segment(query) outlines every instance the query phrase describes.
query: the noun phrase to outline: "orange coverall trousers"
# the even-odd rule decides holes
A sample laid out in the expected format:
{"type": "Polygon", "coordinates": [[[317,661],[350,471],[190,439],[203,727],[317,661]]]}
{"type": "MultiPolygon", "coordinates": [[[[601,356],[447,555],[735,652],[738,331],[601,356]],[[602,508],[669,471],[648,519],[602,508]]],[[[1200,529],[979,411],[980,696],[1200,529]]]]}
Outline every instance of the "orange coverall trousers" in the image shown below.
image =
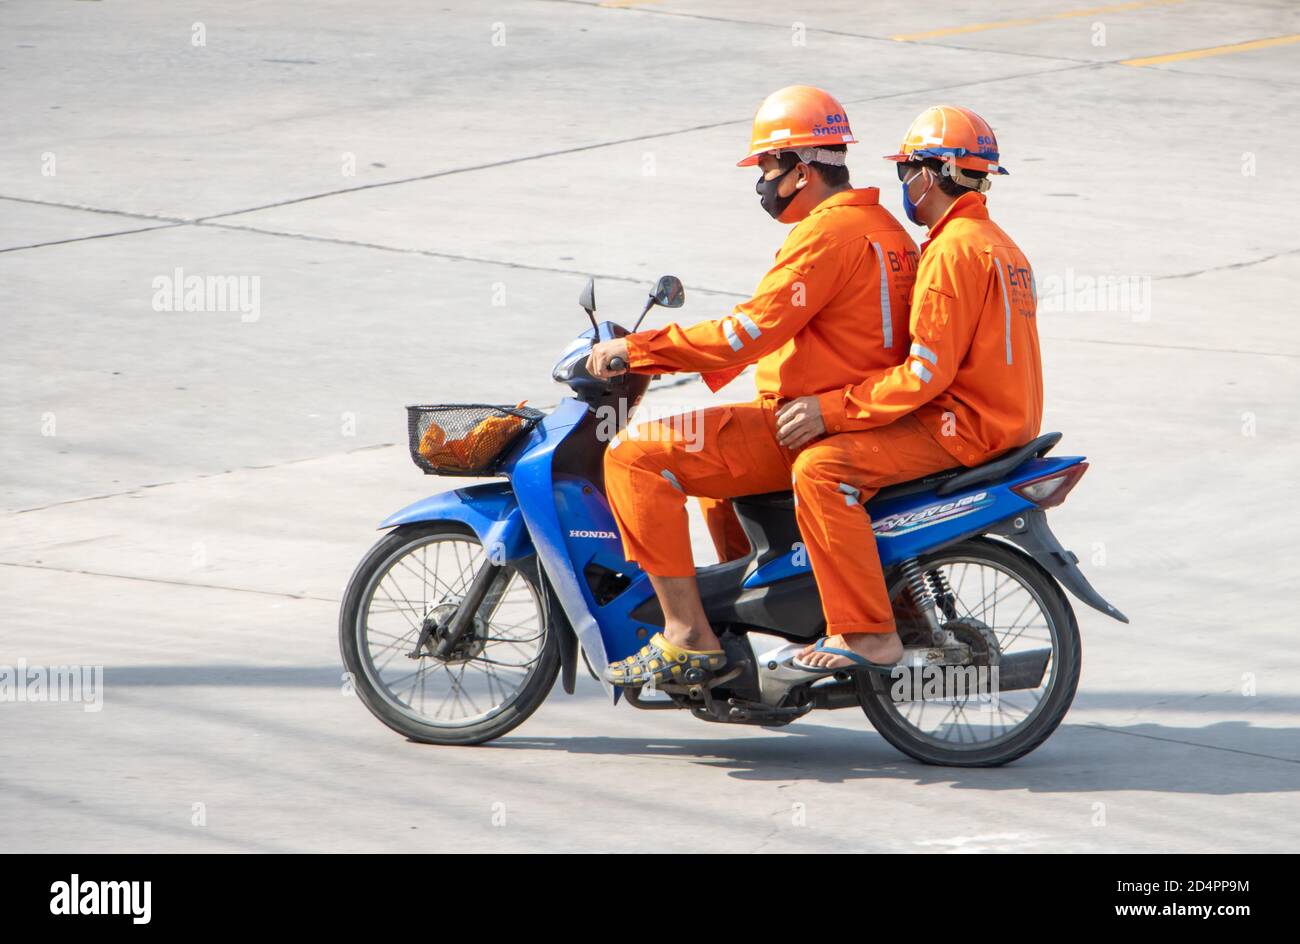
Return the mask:
{"type": "MultiPolygon", "coordinates": [[[[953,457],[910,414],[884,427],[826,435],[793,452],[780,445],[776,435],[775,410],[779,402],[774,398],[710,408],[625,429],[612,443],[605,456],[606,488],[621,535],[626,557],[654,576],[691,576],[695,574],[686,507],[688,495],[716,500],[794,488],[797,521],[820,592],[829,635],[894,631],[894,620],[871,525],[863,503],[883,487],[954,466],[953,457]]],[[[710,529],[722,553],[718,529],[726,529],[731,509],[709,502],[710,529]]]]}

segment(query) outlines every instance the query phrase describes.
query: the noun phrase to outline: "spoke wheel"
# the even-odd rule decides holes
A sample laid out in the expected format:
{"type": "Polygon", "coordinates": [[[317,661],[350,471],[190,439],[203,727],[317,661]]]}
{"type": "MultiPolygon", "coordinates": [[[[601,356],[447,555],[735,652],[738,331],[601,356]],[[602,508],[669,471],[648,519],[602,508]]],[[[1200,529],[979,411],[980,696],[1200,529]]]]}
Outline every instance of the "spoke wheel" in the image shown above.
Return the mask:
{"type": "Polygon", "coordinates": [[[548,695],[559,670],[558,648],[547,618],[544,593],[526,571],[509,565],[501,571],[460,640],[442,656],[435,653],[486,555],[475,534],[456,522],[401,527],[379,542],[360,564],[349,585],[340,618],[340,649],[358,695],[379,720],[411,739],[431,743],[474,744],[502,735],[526,719],[548,695]]]}
{"type": "MultiPolygon", "coordinates": [[[[1080,669],[1081,651],[1076,619],[1060,587],[1031,559],[1016,550],[987,539],[974,539],[921,558],[919,564],[931,587],[942,587],[950,593],[936,599],[936,616],[946,636],[945,651],[965,653],[961,666],[885,676],[860,674],[859,687],[864,711],[882,736],[900,750],[923,762],[951,766],[995,766],[1019,758],[1039,746],[1059,725],[1073,700],[1080,669]],[[957,670],[986,687],[957,687],[957,670]],[[1011,681],[1027,665],[1033,666],[1028,683],[1011,681]]],[[[935,647],[930,627],[914,603],[905,581],[900,577],[890,589],[899,633],[908,650],[915,652],[935,647]]]]}

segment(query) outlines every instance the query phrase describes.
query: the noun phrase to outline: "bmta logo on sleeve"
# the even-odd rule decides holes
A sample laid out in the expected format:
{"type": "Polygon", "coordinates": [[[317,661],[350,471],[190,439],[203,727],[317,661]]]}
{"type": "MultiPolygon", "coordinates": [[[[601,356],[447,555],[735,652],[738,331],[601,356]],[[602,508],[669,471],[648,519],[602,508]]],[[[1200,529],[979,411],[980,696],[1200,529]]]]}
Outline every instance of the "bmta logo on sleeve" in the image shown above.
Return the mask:
{"type": "Polygon", "coordinates": [[[50,910],[53,915],[91,916],[106,915],[130,915],[134,924],[149,924],[151,917],[151,881],[82,881],[75,872],[68,882],[59,881],[52,884],[50,910]]]}

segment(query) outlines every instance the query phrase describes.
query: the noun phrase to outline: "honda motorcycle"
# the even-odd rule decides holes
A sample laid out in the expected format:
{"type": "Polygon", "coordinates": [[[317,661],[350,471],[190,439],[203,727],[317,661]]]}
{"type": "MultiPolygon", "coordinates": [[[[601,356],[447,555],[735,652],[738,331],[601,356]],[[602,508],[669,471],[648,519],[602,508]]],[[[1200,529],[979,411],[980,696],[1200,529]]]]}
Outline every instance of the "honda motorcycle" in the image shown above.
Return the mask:
{"type": "MultiPolygon", "coordinates": [[[[1048,527],[1046,509],[1061,504],[1088,467],[1082,456],[1048,456],[1062,436],[1051,432],[984,465],[954,469],[882,489],[867,504],[905,655],[891,674],[852,669],[812,674],[791,660],[826,631],[820,597],[795,520],[790,491],[736,498],[733,506],[752,547],[743,558],[696,569],[704,606],[728,656],[727,666],[714,673],[694,669],[656,689],[610,689],[612,699],[642,710],[686,711],[706,722],[780,727],[818,711],[860,709],[889,744],[922,763],[990,767],[1017,759],[1040,745],[1062,721],[1076,692],[1081,660],[1079,629],[1067,593],[1123,623],[1129,620],[1095,591],[1048,527]]],[[[360,562],[347,587],[340,614],[341,655],[363,704],[386,725],[415,742],[476,745],[504,735],[527,719],[559,684],[570,695],[584,666],[597,679],[609,662],[631,655],[664,625],[662,612],[646,574],[624,557],[603,484],[603,451],[644,397],[652,377],[629,373],[600,381],[585,368],[591,344],[630,333],[617,323],[596,321],[593,284],[579,296],[591,325],[562,352],[551,375],[573,392],[551,411],[479,404],[408,407],[412,457],[426,473],[504,478],[445,491],[401,509],[379,526],[388,532],[360,562]]],[[[647,299],[641,318],[654,306],[681,307],[685,294],[679,279],[665,275],[647,299]]]]}

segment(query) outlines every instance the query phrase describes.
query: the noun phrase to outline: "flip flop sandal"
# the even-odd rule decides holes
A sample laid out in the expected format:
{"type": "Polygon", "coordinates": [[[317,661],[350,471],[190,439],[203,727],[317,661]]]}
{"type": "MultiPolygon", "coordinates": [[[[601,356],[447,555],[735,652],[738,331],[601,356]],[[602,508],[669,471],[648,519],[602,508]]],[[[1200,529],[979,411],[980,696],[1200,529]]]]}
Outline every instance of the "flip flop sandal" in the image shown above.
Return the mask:
{"type": "Polygon", "coordinates": [[[827,637],[822,637],[814,647],[814,651],[822,652],[847,658],[854,664],[847,666],[828,667],[820,666],[815,666],[804,663],[796,656],[791,661],[796,668],[815,674],[829,674],[847,669],[863,669],[887,674],[891,674],[898,663],[887,665],[871,661],[850,650],[827,646],[827,637]]]}
{"type": "Polygon", "coordinates": [[[609,683],[626,687],[643,686],[653,679],[656,685],[666,682],[678,681],[687,669],[696,668],[714,672],[726,666],[726,657],[723,650],[691,650],[676,646],[667,641],[662,633],[656,633],[645,646],[634,655],[612,664],[605,671],[604,678],[609,683]]]}

